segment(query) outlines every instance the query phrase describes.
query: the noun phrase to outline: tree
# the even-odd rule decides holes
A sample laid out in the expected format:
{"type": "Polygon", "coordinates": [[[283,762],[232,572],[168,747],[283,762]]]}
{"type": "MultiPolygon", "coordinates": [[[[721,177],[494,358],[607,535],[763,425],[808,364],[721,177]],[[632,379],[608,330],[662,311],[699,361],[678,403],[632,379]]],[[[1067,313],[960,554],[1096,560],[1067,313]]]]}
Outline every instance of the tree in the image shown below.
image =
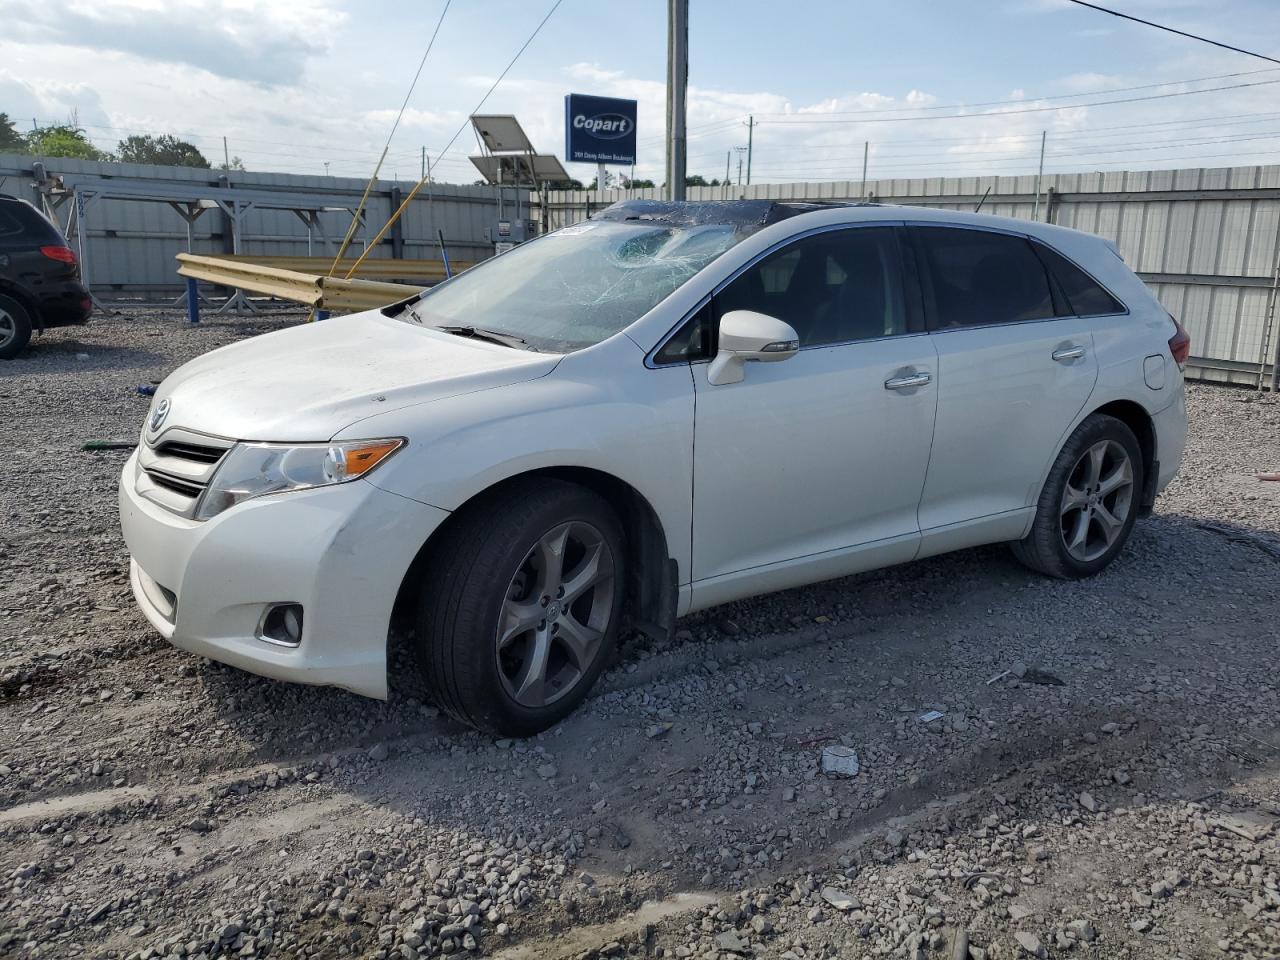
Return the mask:
{"type": "Polygon", "coordinates": [[[232,156],[229,163],[225,162],[217,165],[217,169],[224,171],[245,171],[245,166],[241,158],[237,156],[232,156]]]}
{"type": "Polygon", "coordinates": [[[27,148],[26,138],[16,129],[12,121],[6,113],[0,112],[0,152],[19,153],[25,153],[27,148]]]}
{"type": "Polygon", "coordinates": [[[622,186],[626,189],[655,188],[655,183],[650,179],[631,179],[624,177],[622,180],[622,186]]]}
{"type": "Polygon", "coordinates": [[[119,142],[117,148],[118,159],[123,162],[156,164],[202,168],[208,169],[211,165],[195,146],[172,135],[165,134],[160,136],[142,135],[133,135],[119,142]]]}
{"type": "Polygon", "coordinates": [[[705,186],[718,185],[718,180],[714,183],[710,183],[701,175],[695,174],[685,176],[685,187],[698,186],[705,186]]]}
{"type": "Polygon", "coordinates": [[[36,156],[73,158],[88,160],[112,160],[112,155],[97,148],[90,142],[83,130],[72,122],[67,124],[53,125],[37,129],[26,137],[27,152],[36,156]]]}

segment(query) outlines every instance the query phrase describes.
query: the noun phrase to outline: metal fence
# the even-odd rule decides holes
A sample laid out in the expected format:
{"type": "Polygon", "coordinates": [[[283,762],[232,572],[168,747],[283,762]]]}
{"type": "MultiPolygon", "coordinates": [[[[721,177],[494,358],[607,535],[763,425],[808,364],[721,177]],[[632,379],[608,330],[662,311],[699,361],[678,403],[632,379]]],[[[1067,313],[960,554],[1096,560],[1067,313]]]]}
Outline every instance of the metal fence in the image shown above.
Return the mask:
{"type": "MultiPolygon", "coordinates": [[[[174,256],[178,253],[294,256],[334,254],[349,226],[367,182],[360,179],[97,162],[0,154],[0,191],[27,199],[52,211],[74,246],[83,243],[82,264],[95,295],[162,296],[181,289],[174,256]]],[[[491,235],[499,219],[517,220],[529,217],[529,191],[506,188],[500,200],[495,187],[433,184],[419,192],[397,225],[369,256],[383,258],[432,259],[440,257],[439,231],[451,258],[471,262],[493,254],[491,235]]],[[[371,191],[352,249],[357,257],[413,188],[414,182],[379,180],[371,191]]]]}
{"type": "MultiPolygon", "coordinates": [[[[881,202],[973,211],[981,202],[984,213],[1027,219],[1034,218],[1093,233],[1115,242],[1129,265],[1149,284],[1162,303],[1185,324],[1192,337],[1191,376],[1257,386],[1268,378],[1274,390],[1280,348],[1275,305],[1280,265],[1280,165],[1226,168],[1045,175],[1037,197],[1036,176],[878,180],[688,188],[688,199],[873,200],[881,202]]],[[[544,216],[552,228],[577,222],[605,204],[632,197],[659,199],[660,190],[550,192],[544,216]]]]}

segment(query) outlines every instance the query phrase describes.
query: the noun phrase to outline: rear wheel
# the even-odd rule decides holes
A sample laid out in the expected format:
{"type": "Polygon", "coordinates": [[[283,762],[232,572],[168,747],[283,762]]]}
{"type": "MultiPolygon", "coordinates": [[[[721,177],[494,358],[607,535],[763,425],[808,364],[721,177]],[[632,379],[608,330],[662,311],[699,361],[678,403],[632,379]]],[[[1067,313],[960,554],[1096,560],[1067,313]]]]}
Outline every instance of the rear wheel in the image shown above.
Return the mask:
{"type": "Polygon", "coordinates": [[[1089,417],[1071,434],[1051,469],[1038,502],[1036,518],[1028,536],[1011,545],[1018,559],[1037,572],[1064,579],[1076,579],[1100,572],[1122,550],[1137,517],[1143,481],[1143,462],[1138,442],[1128,425],[1113,417],[1097,414],[1089,417]]]}
{"type": "Polygon", "coordinates": [[[26,346],[32,333],[32,325],[29,313],[23,306],[11,297],[0,295],[0,360],[14,359],[26,346]]]}
{"type": "Polygon", "coordinates": [[[605,500],[577,485],[550,479],[512,485],[455,520],[428,564],[417,616],[419,654],[427,682],[437,702],[455,718],[490,734],[526,736],[548,728],[572,711],[584,698],[616,647],[624,577],[624,537],[617,516],[605,500]]]}

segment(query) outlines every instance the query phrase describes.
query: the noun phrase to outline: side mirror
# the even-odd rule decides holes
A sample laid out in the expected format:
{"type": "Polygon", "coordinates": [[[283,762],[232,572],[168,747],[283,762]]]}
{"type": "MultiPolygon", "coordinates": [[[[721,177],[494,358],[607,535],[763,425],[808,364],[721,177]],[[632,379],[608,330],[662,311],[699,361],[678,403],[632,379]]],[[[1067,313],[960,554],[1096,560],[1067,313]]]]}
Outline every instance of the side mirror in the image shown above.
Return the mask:
{"type": "Polygon", "coordinates": [[[719,324],[719,350],[708,370],[708,382],[713,385],[736,383],[744,380],[744,364],[748,361],[773,362],[785,360],[793,356],[799,349],[798,335],[790,325],[778,319],[755,311],[737,310],[725,314],[719,324]]]}

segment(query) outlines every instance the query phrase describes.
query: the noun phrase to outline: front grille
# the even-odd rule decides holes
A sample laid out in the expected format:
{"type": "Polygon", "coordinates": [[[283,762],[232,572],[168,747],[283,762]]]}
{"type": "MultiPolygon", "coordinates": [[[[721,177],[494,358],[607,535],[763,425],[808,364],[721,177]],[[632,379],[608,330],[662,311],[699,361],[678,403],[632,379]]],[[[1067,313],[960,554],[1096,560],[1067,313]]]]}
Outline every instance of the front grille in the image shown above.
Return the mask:
{"type": "Polygon", "coordinates": [[[146,472],[153,482],[162,487],[182,495],[194,498],[199,496],[205,487],[200,484],[191,482],[173,477],[158,470],[153,469],[146,472]]]}
{"type": "Polygon", "coordinates": [[[171,456],[196,462],[216,464],[225,453],[225,448],[202,445],[171,440],[161,443],[156,449],[157,454],[161,456],[171,456]]]}
{"type": "Polygon", "coordinates": [[[155,445],[144,443],[139,447],[137,489],[140,495],[173,512],[189,517],[193,515],[199,498],[208,484],[222,459],[235,443],[231,440],[199,434],[179,428],[169,428],[155,445]]]}

